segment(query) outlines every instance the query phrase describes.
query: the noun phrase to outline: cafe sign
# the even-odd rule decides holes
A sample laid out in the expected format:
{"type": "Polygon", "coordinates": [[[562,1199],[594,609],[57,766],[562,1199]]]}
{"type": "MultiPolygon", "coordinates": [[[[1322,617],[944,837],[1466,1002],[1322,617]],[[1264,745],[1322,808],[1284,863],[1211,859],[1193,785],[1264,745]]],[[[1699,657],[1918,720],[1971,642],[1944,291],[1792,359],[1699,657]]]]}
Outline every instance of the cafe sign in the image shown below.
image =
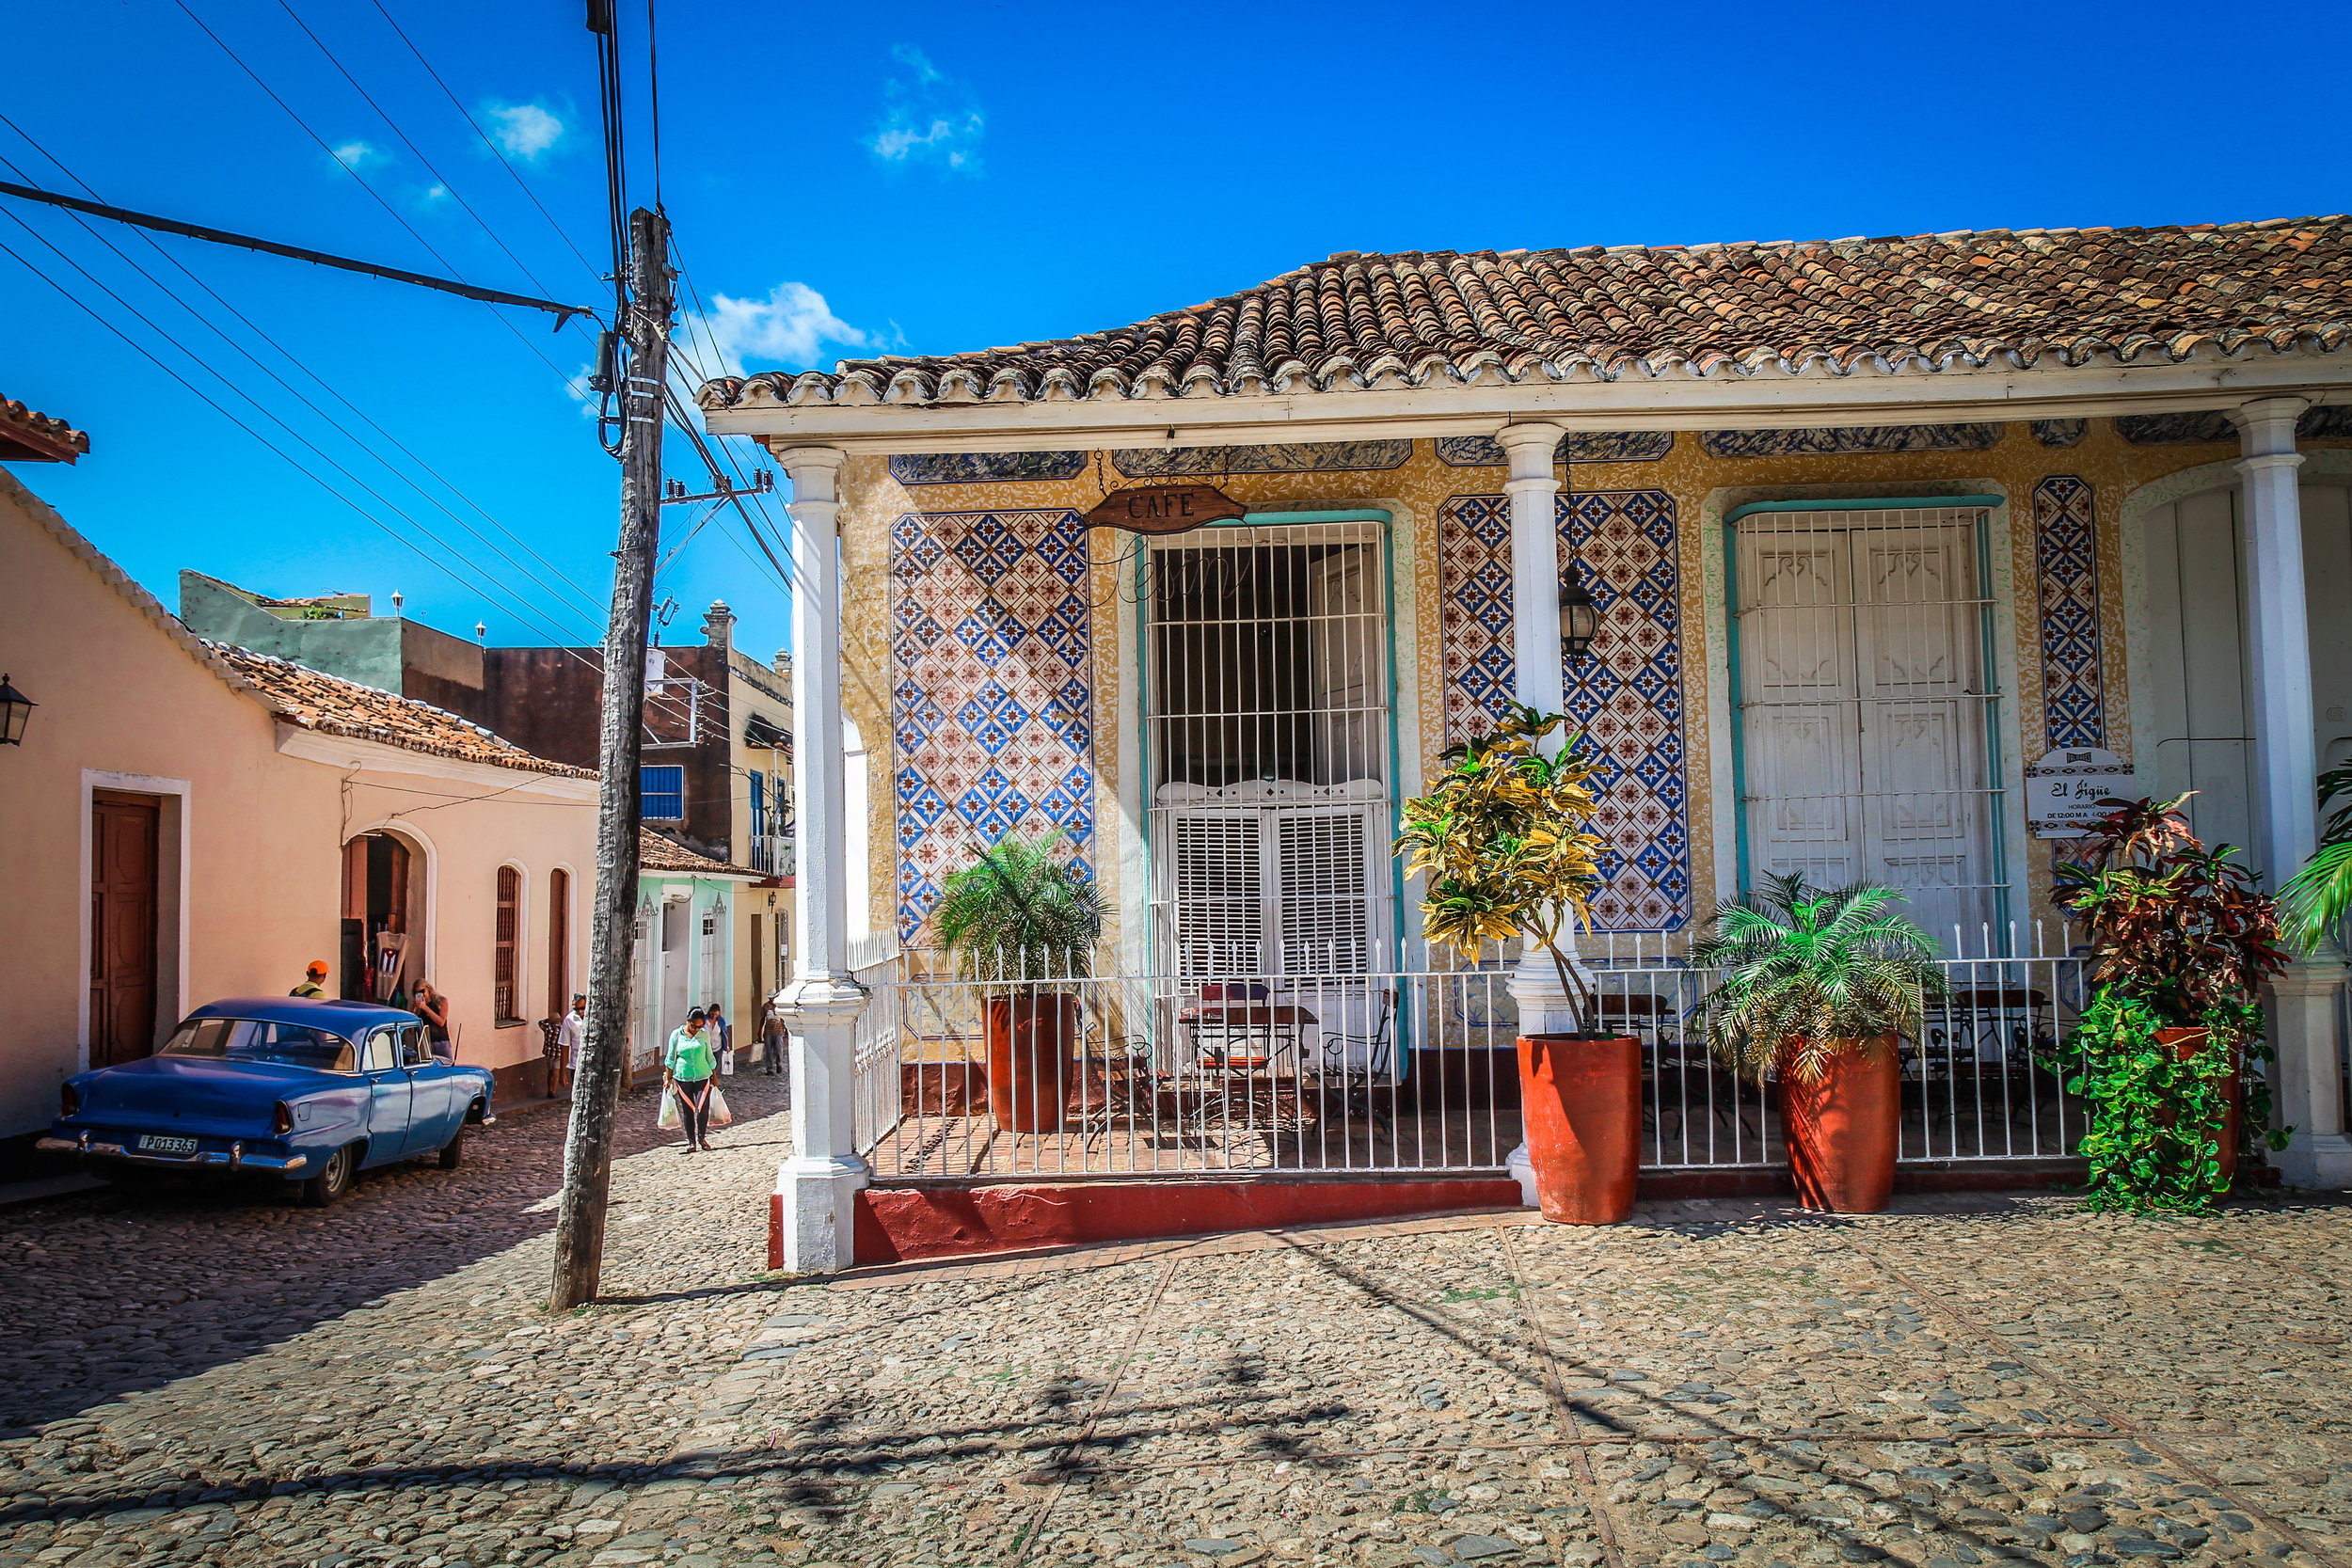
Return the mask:
{"type": "Polygon", "coordinates": [[[2099,804],[2107,799],[2129,799],[2138,795],[2133,766],[2110,752],[2096,748],[2052,750],[2025,770],[2027,830],[2042,838],[2079,837],[2109,812],[2099,804]]]}
{"type": "Polygon", "coordinates": [[[1194,483],[1131,487],[1114,491],[1084,515],[1088,526],[1119,529],[1144,535],[1170,534],[1246,516],[1247,509],[1212,485],[1194,483]]]}

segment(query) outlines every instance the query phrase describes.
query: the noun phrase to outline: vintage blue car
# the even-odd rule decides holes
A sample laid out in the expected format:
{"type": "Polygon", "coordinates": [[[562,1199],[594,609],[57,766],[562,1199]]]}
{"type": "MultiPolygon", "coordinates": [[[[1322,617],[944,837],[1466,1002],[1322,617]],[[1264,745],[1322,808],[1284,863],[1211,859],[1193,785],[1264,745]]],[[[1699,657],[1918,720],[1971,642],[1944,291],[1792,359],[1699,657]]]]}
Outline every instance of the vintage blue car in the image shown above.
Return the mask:
{"type": "Polygon", "coordinates": [[[75,1075],[62,1086],[61,1113],[40,1148],[87,1156],[101,1175],[135,1169],[276,1175],[296,1184],[302,1200],[313,1207],[332,1202],[349,1189],[358,1171],[432,1153],[445,1169],[459,1165],[466,1127],[492,1123],[492,1073],[484,1068],[453,1065],[433,1053],[423,1026],[412,1013],[370,1003],[286,998],[245,998],[218,1001],[195,1010],[151,1058],[75,1075]]]}

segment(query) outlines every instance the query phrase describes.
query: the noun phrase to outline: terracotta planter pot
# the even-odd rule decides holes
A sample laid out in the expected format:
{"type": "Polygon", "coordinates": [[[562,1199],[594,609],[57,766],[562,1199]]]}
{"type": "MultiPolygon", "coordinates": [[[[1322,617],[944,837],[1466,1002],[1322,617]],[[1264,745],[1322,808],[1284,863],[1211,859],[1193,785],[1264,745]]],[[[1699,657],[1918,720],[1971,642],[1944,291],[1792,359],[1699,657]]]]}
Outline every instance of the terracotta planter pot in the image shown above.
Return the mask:
{"type": "Polygon", "coordinates": [[[1581,1225],[1619,1224],[1629,1216],[1634,1204],[1641,1125],[1641,1051],[1634,1038],[1544,1035],[1518,1037],[1522,1121],[1541,1213],[1550,1222],[1581,1225]]]}
{"type": "Polygon", "coordinates": [[[1840,1041],[1820,1079],[1801,1083],[1784,1069],[1779,1085],[1789,1164],[1801,1203],[1807,1209],[1838,1213],[1869,1213],[1883,1211],[1891,1198],[1900,1118],[1900,1078],[1895,1041],[1891,1036],[1869,1040],[1840,1041]]]}
{"type": "Polygon", "coordinates": [[[1060,1130],[1072,1070],[1072,1058],[1079,1035],[1079,1001],[1074,995],[1043,994],[992,998],[985,1003],[984,1028],[989,1057],[988,1096],[992,1112],[1000,1129],[1020,1132],[1053,1132],[1060,1130]]]}
{"type": "MultiPolygon", "coordinates": [[[[2213,1130],[2218,1144],[2218,1165],[2224,1182],[2234,1180],[2243,1122],[2242,1081],[2235,1061],[2221,1085],[2227,1107],[2219,1128],[2213,1130]]],[[[2202,1027],[2160,1029],[2157,1036],[2158,1047],[2172,1050],[2176,1061],[2188,1062],[2202,1053],[2208,1047],[2209,1031],[2202,1027]]]]}

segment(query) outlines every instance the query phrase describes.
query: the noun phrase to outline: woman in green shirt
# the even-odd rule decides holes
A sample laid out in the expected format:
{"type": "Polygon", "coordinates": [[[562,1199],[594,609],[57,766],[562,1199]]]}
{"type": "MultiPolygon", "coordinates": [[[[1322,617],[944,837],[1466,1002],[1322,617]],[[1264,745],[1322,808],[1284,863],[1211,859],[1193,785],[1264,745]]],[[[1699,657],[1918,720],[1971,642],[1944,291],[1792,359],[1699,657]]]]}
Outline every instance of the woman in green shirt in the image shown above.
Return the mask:
{"type": "Polygon", "coordinates": [[[706,1016],[701,1008],[691,1010],[683,1026],[672,1034],[662,1054],[665,1087],[675,1095],[690,1151],[707,1149],[709,1098],[716,1063],[711,1044],[705,1032],[706,1016]]]}

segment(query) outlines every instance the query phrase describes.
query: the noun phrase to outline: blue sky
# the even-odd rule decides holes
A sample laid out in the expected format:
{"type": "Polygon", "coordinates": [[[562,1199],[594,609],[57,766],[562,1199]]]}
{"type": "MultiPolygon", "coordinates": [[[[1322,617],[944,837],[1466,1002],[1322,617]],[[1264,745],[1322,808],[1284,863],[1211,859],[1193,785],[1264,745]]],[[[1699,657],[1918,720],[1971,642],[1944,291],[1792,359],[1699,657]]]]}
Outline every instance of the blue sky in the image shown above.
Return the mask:
{"type": "MultiPolygon", "coordinates": [[[[2342,5],[2283,5],[2237,22],[2188,6],[670,6],[660,14],[660,189],[707,322],[687,337],[702,367],[827,364],[847,352],[945,352],[1107,327],[1246,286],[1335,251],[1828,237],[1979,228],[2190,222],[2338,212],[2352,204],[2340,100],[2293,63],[2341,58],[2352,20],[2342,5]]],[[[91,432],[84,464],[13,470],[170,604],[183,565],[272,594],[402,591],[411,616],[507,644],[600,638],[618,482],[569,383],[590,356],[586,338],[547,321],[284,261],[93,224],[0,197],[1,278],[9,297],[0,390],[91,432]],[[205,403],[193,386],[376,516],[372,523],[205,403]]],[[[577,0],[399,0],[389,7],[447,92],[368,0],[86,0],[16,14],[0,177],[145,210],[519,292],[598,303],[607,245],[594,50],[577,0]]],[[[679,606],[669,638],[693,641],[703,606],[724,596],[760,654],[788,640],[786,595],[730,515],[688,540],[658,584],[679,606]]],[[[626,1],[632,199],[654,194],[642,9],[626,1]]],[[[703,487],[691,450],[673,439],[670,470],[703,487]]]]}

